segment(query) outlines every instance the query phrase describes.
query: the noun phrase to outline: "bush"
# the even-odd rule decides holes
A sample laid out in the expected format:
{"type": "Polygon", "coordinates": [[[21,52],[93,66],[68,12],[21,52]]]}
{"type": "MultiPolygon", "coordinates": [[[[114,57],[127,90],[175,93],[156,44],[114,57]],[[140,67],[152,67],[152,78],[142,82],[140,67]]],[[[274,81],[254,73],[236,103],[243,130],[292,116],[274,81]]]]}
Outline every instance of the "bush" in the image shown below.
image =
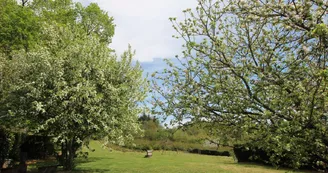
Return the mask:
{"type": "Polygon", "coordinates": [[[283,156],[279,156],[280,158],[280,162],[278,163],[273,164],[270,159],[271,156],[275,155],[275,157],[277,157],[273,151],[269,151],[269,152],[257,147],[251,145],[245,144],[243,145],[238,145],[234,146],[233,150],[236,158],[238,161],[239,162],[252,162],[264,164],[269,164],[275,166],[280,165],[288,167],[289,162],[287,161],[289,160],[288,158],[283,156]]]}
{"type": "MultiPolygon", "coordinates": [[[[262,164],[266,164],[274,166],[281,166],[286,167],[293,168],[293,157],[294,153],[290,151],[283,151],[282,154],[278,155],[272,150],[267,151],[258,147],[254,146],[250,144],[245,144],[241,145],[235,145],[233,149],[235,157],[236,158],[238,162],[253,162],[262,164]],[[272,162],[272,161],[273,156],[275,160],[279,160],[279,162],[272,162]]],[[[303,163],[300,167],[300,169],[312,169],[323,170],[326,168],[325,167],[316,165],[317,160],[317,156],[309,156],[304,158],[304,162],[303,163]]]]}

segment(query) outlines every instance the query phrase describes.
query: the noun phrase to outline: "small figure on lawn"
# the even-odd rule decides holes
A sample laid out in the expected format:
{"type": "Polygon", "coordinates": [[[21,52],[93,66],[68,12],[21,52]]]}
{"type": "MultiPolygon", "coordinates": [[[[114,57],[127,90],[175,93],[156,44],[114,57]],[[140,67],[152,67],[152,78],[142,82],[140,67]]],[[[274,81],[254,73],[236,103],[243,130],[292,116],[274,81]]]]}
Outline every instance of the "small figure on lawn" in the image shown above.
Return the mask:
{"type": "Polygon", "coordinates": [[[153,156],[152,155],[153,150],[146,150],[147,154],[146,152],[145,158],[149,158],[153,156]]]}

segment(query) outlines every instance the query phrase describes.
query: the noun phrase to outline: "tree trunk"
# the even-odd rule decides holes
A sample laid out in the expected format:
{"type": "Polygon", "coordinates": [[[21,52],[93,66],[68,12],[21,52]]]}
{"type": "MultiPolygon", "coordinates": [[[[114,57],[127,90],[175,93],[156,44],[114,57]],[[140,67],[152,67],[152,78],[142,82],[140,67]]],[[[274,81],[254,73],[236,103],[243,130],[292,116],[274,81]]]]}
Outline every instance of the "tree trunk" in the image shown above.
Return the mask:
{"type": "Polygon", "coordinates": [[[74,159],[76,150],[73,145],[74,145],[74,138],[67,140],[66,143],[66,156],[64,162],[64,169],[68,171],[74,170],[73,169],[75,165],[74,164],[74,159]]]}

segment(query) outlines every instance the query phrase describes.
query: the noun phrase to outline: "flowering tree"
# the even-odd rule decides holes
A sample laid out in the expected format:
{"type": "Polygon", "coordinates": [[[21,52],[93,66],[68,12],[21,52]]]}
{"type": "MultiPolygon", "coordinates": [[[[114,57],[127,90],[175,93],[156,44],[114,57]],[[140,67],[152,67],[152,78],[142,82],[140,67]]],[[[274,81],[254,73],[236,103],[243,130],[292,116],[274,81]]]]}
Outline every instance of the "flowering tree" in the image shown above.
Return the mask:
{"type": "Polygon", "coordinates": [[[68,169],[72,169],[74,156],[77,149],[74,145],[84,141],[95,135],[103,137],[108,141],[123,144],[132,140],[134,136],[140,132],[139,125],[137,121],[140,111],[138,103],[142,101],[145,97],[147,89],[146,83],[142,76],[142,72],[139,65],[131,65],[133,54],[130,49],[122,55],[120,60],[110,53],[110,49],[104,44],[100,44],[98,39],[91,36],[78,36],[74,34],[74,29],[64,29],[58,33],[54,27],[44,28],[44,34],[50,36],[51,47],[38,47],[38,49],[27,53],[21,52],[13,55],[13,59],[10,63],[20,64],[20,68],[16,75],[16,80],[12,83],[7,84],[6,93],[7,97],[2,100],[5,105],[2,110],[8,110],[2,115],[9,115],[1,120],[16,123],[16,126],[38,134],[43,134],[54,137],[54,140],[64,144],[67,151],[67,159],[64,166],[68,169]]]}
{"type": "MultiPolygon", "coordinates": [[[[73,161],[77,150],[82,142],[87,142],[93,136],[102,137],[107,142],[117,143],[121,145],[132,140],[135,135],[141,132],[138,122],[138,116],[141,112],[140,103],[145,99],[147,91],[147,82],[142,76],[140,64],[131,62],[134,54],[130,47],[119,59],[108,46],[114,33],[114,26],[110,17],[95,4],[85,7],[78,4],[74,4],[69,0],[62,0],[58,1],[34,1],[29,5],[23,7],[34,11],[37,15],[41,29],[39,30],[38,37],[30,49],[22,49],[16,46],[4,53],[0,55],[0,127],[16,128],[23,129],[30,133],[47,135],[53,137],[54,141],[60,143],[64,146],[64,168],[71,171],[74,166],[73,161]]],[[[0,42],[7,45],[5,38],[0,42]]]]}
{"type": "Polygon", "coordinates": [[[156,93],[154,97],[156,111],[167,116],[175,116],[174,122],[188,121],[203,125],[209,132],[216,135],[228,144],[247,144],[261,149],[267,152],[270,158],[269,162],[274,165],[285,165],[297,168],[304,166],[318,166],[323,169],[327,169],[328,159],[327,155],[328,141],[327,130],[328,108],[327,95],[328,36],[327,17],[328,2],[320,0],[287,1],[275,0],[260,0],[238,1],[230,0],[224,1],[200,0],[196,10],[188,9],[184,11],[186,18],[179,23],[175,18],[171,18],[178,35],[174,37],[185,40],[183,56],[176,58],[180,64],[175,64],[168,60],[168,69],[154,74],[153,89],[156,93]],[[281,158],[288,158],[288,161],[282,161],[281,158]]]}

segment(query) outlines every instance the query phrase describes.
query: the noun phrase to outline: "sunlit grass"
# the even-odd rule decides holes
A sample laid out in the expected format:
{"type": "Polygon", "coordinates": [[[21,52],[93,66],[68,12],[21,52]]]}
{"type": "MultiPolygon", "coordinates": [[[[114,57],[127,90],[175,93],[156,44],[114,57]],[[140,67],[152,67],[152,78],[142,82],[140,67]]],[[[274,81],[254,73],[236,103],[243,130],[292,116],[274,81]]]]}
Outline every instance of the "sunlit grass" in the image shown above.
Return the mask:
{"type": "Polygon", "coordinates": [[[111,151],[108,149],[101,148],[101,144],[98,142],[91,142],[91,148],[95,149],[95,152],[89,152],[89,159],[79,159],[76,169],[76,172],[91,173],[99,172],[100,173],[138,173],[147,172],[158,173],[160,172],[167,173],[218,173],[271,173],[288,172],[288,170],[277,170],[273,168],[254,164],[236,164],[232,157],[208,156],[204,155],[192,154],[181,152],[177,152],[167,151],[162,153],[161,151],[154,151],[152,158],[144,158],[145,152],[131,152],[111,151]]]}

